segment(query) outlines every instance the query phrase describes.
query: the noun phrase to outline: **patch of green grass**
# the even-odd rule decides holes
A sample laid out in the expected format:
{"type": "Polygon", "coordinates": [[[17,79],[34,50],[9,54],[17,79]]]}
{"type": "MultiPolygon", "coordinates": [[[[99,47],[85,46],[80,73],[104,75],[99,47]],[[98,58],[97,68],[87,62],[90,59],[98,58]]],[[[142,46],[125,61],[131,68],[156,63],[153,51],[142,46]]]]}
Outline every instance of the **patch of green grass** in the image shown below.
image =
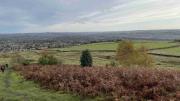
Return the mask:
{"type": "Polygon", "coordinates": [[[10,59],[11,58],[0,58],[0,64],[5,64],[9,63],[10,59]]]}
{"type": "MultiPolygon", "coordinates": [[[[0,101],[81,101],[81,99],[80,97],[69,94],[65,94],[61,92],[57,92],[46,90],[41,89],[38,85],[30,81],[28,81],[24,80],[21,76],[16,73],[12,71],[7,71],[4,73],[0,73],[0,101]]],[[[85,99],[85,101],[95,101],[90,99],[89,99],[85,99]]]]}
{"type": "MultiPolygon", "coordinates": [[[[60,60],[64,63],[62,64],[68,64],[79,65],[80,63],[80,52],[59,52],[55,54],[56,58],[62,59],[60,60]]],[[[106,56],[113,56],[114,54],[114,52],[92,52],[91,55],[92,53],[93,61],[93,65],[100,66],[106,66],[104,65],[109,64],[110,60],[111,59],[106,59],[106,56]]]]}
{"type": "MultiPolygon", "coordinates": [[[[86,49],[93,50],[116,50],[119,43],[120,42],[100,42],[102,43],[97,43],[87,44],[75,46],[64,48],[56,48],[51,50],[54,50],[69,51],[81,51],[86,49]]],[[[178,44],[177,43],[173,43],[168,41],[151,41],[139,40],[137,41],[133,41],[134,44],[136,48],[137,48],[143,45],[144,46],[148,48],[148,49],[157,48],[168,47],[174,45],[178,44]]]]}
{"type": "Polygon", "coordinates": [[[177,48],[162,49],[164,50],[156,50],[152,52],[154,53],[158,53],[170,55],[176,55],[180,56],[180,47],[176,47],[177,48]]]}
{"type": "Polygon", "coordinates": [[[138,48],[143,45],[144,46],[149,49],[162,48],[176,45],[179,43],[175,43],[170,41],[142,41],[138,40],[140,41],[134,41],[135,48],[136,46],[138,48]]]}
{"type": "Polygon", "coordinates": [[[165,67],[175,67],[180,68],[180,58],[168,57],[154,56],[153,56],[156,61],[156,63],[158,66],[165,67]]]}
{"type": "Polygon", "coordinates": [[[113,42],[103,42],[99,43],[95,43],[82,45],[75,46],[64,48],[57,49],[57,50],[68,51],[76,50],[81,51],[86,49],[93,50],[115,50],[118,44],[119,43],[113,42]]]}

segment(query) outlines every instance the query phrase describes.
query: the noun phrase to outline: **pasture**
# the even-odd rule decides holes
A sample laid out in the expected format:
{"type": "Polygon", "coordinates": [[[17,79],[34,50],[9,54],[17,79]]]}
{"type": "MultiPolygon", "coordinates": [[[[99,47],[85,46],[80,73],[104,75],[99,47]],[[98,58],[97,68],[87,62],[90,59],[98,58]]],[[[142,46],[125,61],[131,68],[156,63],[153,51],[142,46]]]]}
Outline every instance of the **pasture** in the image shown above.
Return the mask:
{"type": "MultiPolygon", "coordinates": [[[[51,50],[69,51],[81,51],[87,49],[91,50],[92,51],[96,51],[94,50],[98,51],[109,50],[115,51],[116,50],[119,43],[120,42],[99,42],[101,43],[96,43],[81,45],[73,46],[65,48],[58,48],[58,49],[56,48],[51,50]]],[[[178,43],[167,41],[158,41],[142,40],[137,40],[132,42],[134,43],[134,44],[137,48],[143,45],[144,46],[148,48],[149,49],[160,48],[172,46],[177,45],[178,43]]]]}
{"type": "MultiPolygon", "coordinates": [[[[67,64],[78,65],[79,63],[80,54],[82,50],[89,49],[91,52],[93,57],[93,61],[95,66],[104,66],[111,63],[112,60],[113,62],[116,54],[116,49],[119,43],[120,42],[101,42],[99,43],[86,44],[82,45],[71,46],[64,48],[55,48],[43,50],[36,50],[21,52],[17,53],[29,60],[33,63],[37,63],[38,59],[43,51],[45,51],[53,55],[63,62],[63,64],[67,64]]],[[[167,55],[180,56],[180,45],[179,47],[180,43],[171,41],[166,41],[138,40],[133,41],[133,42],[136,48],[138,48],[143,45],[144,46],[149,49],[150,49],[149,52],[152,53],[164,54],[167,55]],[[176,46],[174,47],[171,46],[176,46]]],[[[159,56],[153,56],[156,62],[155,64],[158,66],[169,67],[179,67],[180,59],[180,58],[169,57],[159,56]]],[[[15,54],[13,53],[3,53],[1,54],[0,55],[0,63],[10,63],[11,57],[15,54]]]]}

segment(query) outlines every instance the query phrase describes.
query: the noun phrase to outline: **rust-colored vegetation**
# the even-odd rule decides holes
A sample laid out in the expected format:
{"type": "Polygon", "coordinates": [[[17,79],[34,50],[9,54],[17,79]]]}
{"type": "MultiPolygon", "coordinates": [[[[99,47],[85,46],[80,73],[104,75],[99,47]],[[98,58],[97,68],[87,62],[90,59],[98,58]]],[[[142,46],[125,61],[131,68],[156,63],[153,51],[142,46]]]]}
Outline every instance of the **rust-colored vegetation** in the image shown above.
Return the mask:
{"type": "Polygon", "coordinates": [[[80,66],[64,65],[45,66],[39,65],[31,65],[27,66],[18,66],[13,69],[20,72],[24,77],[25,79],[34,81],[40,84],[42,88],[68,92],[82,96],[89,97],[95,97],[99,96],[109,100],[115,100],[120,101],[118,100],[133,101],[147,100],[160,101],[166,101],[173,100],[178,101],[180,88],[180,71],[178,70],[169,69],[149,68],[123,68],[103,67],[81,68],[80,66]]]}

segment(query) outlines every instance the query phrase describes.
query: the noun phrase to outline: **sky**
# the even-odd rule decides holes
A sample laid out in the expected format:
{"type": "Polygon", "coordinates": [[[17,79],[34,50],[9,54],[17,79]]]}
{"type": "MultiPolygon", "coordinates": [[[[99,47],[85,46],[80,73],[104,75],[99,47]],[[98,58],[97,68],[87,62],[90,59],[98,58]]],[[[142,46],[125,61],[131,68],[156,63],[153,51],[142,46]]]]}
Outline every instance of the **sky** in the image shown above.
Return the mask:
{"type": "Polygon", "coordinates": [[[180,29],[180,0],[0,0],[0,33],[36,32],[86,32],[109,31],[115,31],[136,30],[140,30],[163,29],[180,29]]]}

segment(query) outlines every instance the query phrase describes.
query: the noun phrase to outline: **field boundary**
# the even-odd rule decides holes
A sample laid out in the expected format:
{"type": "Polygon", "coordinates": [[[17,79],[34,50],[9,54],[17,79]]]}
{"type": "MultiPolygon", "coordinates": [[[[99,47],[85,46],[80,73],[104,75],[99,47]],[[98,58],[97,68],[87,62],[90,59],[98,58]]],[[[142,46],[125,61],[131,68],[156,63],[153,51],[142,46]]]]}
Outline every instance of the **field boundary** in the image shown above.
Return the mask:
{"type": "Polygon", "coordinates": [[[176,55],[170,55],[157,53],[149,53],[147,54],[153,55],[166,57],[167,57],[180,58],[180,56],[176,55]]]}
{"type": "MultiPolygon", "coordinates": [[[[114,50],[89,50],[92,52],[117,52],[114,50]]],[[[71,50],[67,51],[61,50],[55,50],[58,52],[81,52],[83,50],[71,50]]]]}
{"type": "Polygon", "coordinates": [[[156,50],[162,50],[167,49],[180,47],[180,45],[175,45],[173,46],[163,47],[159,48],[155,48],[149,49],[149,51],[156,50]]]}
{"type": "MultiPolygon", "coordinates": [[[[170,57],[176,58],[180,58],[180,56],[176,55],[171,55],[165,54],[155,53],[151,53],[149,52],[148,54],[157,56],[170,57]]],[[[114,50],[91,50],[91,52],[117,52],[114,50]]],[[[82,52],[80,50],[76,50],[64,51],[57,50],[55,51],[62,52],[66,52],[64,53],[73,52],[82,52]]]]}

